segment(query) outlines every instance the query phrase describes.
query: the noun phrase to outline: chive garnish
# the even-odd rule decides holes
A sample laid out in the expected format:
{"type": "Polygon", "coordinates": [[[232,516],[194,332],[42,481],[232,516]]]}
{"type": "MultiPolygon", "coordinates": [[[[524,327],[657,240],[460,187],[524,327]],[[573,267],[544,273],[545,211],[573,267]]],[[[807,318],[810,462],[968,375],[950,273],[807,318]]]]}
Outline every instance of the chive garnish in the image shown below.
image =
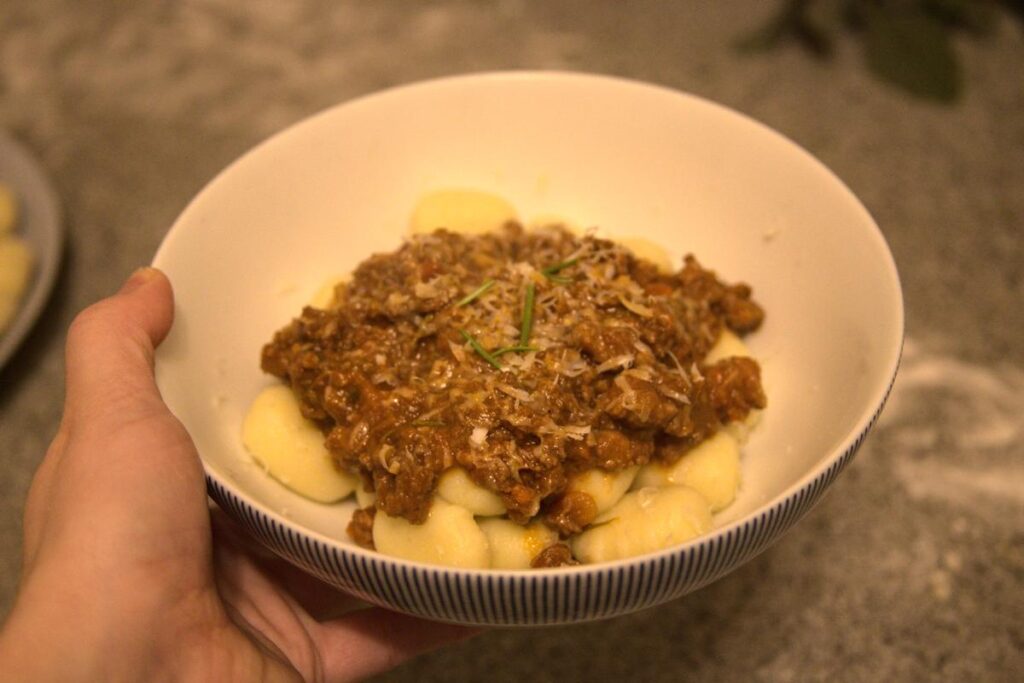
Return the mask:
{"type": "Polygon", "coordinates": [[[535,293],[535,286],[533,282],[529,282],[526,287],[521,321],[520,338],[520,346],[527,346],[532,328],[535,293]]]}
{"type": "Polygon", "coordinates": [[[440,420],[434,420],[427,419],[423,420],[416,420],[410,423],[411,426],[418,427],[442,427],[446,426],[446,423],[440,420]]]}
{"type": "Polygon", "coordinates": [[[564,269],[573,266],[579,261],[579,257],[575,257],[544,268],[540,271],[543,276],[559,284],[567,284],[572,282],[572,279],[556,275],[564,269]]]}
{"type": "Polygon", "coordinates": [[[500,348],[490,353],[496,358],[507,353],[514,352],[530,352],[539,351],[540,348],[526,345],[514,345],[500,348]]]}
{"type": "Polygon", "coordinates": [[[566,268],[576,264],[579,260],[578,256],[573,258],[569,259],[544,268],[540,272],[546,276],[555,274],[566,268]]]}
{"type": "Polygon", "coordinates": [[[482,285],[459,301],[454,305],[457,307],[465,306],[483,294],[495,285],[495,280],[489,279],[482,284],[482,285]]]}
{"type": "Polygon", "coordinates": [[[473,336],[464,330],[459,329],[460,332],[466,341],[475,352],[496,369],[501,370],[502,367],[495,357],[485,349],[483,347],[473,336]]]}

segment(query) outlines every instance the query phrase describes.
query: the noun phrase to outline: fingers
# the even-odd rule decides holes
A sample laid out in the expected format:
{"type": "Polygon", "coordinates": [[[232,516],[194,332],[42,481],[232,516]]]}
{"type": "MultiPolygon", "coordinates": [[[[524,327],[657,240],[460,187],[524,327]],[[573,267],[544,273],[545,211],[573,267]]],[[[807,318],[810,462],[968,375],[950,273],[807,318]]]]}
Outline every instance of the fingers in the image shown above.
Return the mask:
{"type": "Polygon", "coordinates": [[[480,629],[436,623],[376,608],[362,609],[358,600],[279,560],[270,559],[265,550],[250,554],[256,544],[243,533],[236,523],[219,510],[212,509],[211,516],[217,542],[218,591],[250,633],[255,632],[267,639],[300,671],[323,670],[325,682],[360,680],[370,675],[385,671],[419,654],[475,635],[480,629]],[[328,621],[319,621],[340,613],[345,615],[328,621]],[[307,638],[295,636],[300,626],[307,638]],[[307,651],[307,644],[311,644],[318,657],[307,651]]]}
{"type": "Polygon", "coordinates": [[[320,653],[326,681],[341,681],[358,680],[390,669],[422,653],[477,635],[483,629],[433,622],[379,608],[372,608],[349,614],[333,621],[317,624],[313,635],[320,653]]]}
{"type": "Polygon", "coordinates": [[[257,564],[266,574],[289,594],[292,599],[308,613],[310,617],[319,622],[334,619],[361,609],[368,608],[368,604],[349,594],[345,593],[305,571],[280,558],[275,557],[266,559],[256,560],[257,564]]]}
{"type": "Polygon", "coordinates": [[[228,545],[246,555],[258,568],[316,621],[322,621],[335,618],[366,606],[362,601],[326,583],[277,556],[245,533],[238,524],[218,508],[214,507],[210,511],[211,523],[217,543],[221,546],[228,545]]]}
{"type": "Polygon", "coordinates": [[[68,333],[66,353],[66,392],[65,417],[72,425],[84,423],[99,429],[109,428],[112,423],[130,421],[139,417],[141,413],[158,409],[161,405],[153,376],[153,351],[169,331],[173,317],[173,299],[169,281],[159,270],[144,268],[135,272],[115,295],[90,306],[77,316],[68,333]]]}

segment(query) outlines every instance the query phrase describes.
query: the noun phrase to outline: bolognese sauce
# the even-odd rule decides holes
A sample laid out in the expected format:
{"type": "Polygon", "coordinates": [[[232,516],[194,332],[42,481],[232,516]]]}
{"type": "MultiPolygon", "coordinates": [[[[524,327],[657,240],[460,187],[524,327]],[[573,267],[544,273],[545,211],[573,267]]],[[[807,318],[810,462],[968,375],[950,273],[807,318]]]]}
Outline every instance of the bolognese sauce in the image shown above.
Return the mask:
{"type": "MultiPolygon", "coordinates": [[[[578,236],[558,226],[528,231],[511,221],[501,231],[469,236],[441,230],[411,238],[395,252],[371,256],[336,290],[333,303],[325,309],[307,307],[262,349],[261,368],[291,386],[304,416],[318,425],[337,467],[360,477],[365,490],[376,492],[375,510],[419,524],[426,519],[439,478],[450,468],[461,466],[475,483],[500,496],[510,519],[523,525],[537,516],[565,538],[592,522],[597,511],[587,494],[567,490],[573,475],[595,468],[616,471],[651,462],[671,463],[727,425],[766,405],[757,361],[742,356],[704,362],[708,353],[726,328],[741,336],[759,327],[765,315],[746,284],[727,284],[690,254],[677,272],[667,273],[615,243],[589,234],[578,236]]],[[[367,545],[370,513],[362,513],[355,540],[367,545]]],[[[557,549],[537,561],[544,565],[567,562],[557,549]]]]}

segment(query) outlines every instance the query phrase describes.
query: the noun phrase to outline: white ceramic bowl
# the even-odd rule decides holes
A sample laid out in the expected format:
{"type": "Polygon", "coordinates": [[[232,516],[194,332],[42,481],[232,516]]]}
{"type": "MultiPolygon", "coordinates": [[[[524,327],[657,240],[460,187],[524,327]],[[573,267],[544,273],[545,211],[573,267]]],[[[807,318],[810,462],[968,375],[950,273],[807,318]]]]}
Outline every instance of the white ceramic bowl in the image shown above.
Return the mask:
{"type": "Polygon", "coordinates": [[[880,231],[859,201],[828,169],[790,141],[755,121],[703,99],[662,88],[613,78],[563,73],[497,73],[443,79],[397,88],[337,106],[275,135],[231,165],[201,192],[173,225],[154,261],[173,281],[177,299],[176,322],[158,354],[157,375],[165,399],[190,431],[204,460],[211,496],[279,555],[372,603],[435,619],[476,624],[529,625],[577,622],[627,613],[675,598],[711,582],[761,552],[807,512],[851,458],[879,414],[896,373],[904,328],[901,291],[893,260],[880,231]],[[729,280],[748,281],[767,312],[766,324],[747,341],[762,365],[769,406],[743,453],[743,485],[737,500],[717,517],[714,532],[681,546],[615,563],[530,572],[459,570],[399,560],[357,547],[344,534],[354,503],[327,506],[309,502],[279,485],[253,464],[239,441],[243,414],[258,391],[272,381],[258,370],[260,348],[329,277],[349,271],[369,254],[398,247],[414,203],[424,192],[447,187],[474,187],[511,199],[524,215],[559,214],[622,236],[637,235],[662,244],[676,258],[689,251],[729,280]]]}

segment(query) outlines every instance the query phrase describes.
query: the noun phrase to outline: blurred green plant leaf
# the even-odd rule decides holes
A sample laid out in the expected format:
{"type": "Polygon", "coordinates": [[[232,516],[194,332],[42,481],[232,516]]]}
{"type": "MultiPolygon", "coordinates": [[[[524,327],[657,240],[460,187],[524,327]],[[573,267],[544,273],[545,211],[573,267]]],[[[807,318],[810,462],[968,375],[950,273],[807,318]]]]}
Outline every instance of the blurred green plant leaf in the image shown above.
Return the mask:
{"type": "Polygon", "coordinates": [[[824,3],[811,0],[787,0],[776,14],[762,27],[741,38],[736,44],[739,49],[746,52],[759,52],[768,50],[777,46],[785,39],[795,39],[815,55],[822,58],[831,56],[834,46],[830,23],[829,2],[824,3]]]}
{"type": "Polygon", "coordinates": [[[798,17],[809,0],[787,0],[765,25],[741,37],[736,43],[736,47],[742,51],[751,53],[765,51],[775,47],[786,37],[793,34],[798,17]]]}
{"type": "Polygon", "coordinates": [[[814,2],[806,5],[803,10],[797,18],[794,28],[797,38],[813,53],[820,58],[826,58],[831,57],[834,51],[834,44],[833,31],[837,23],[836,8],[832,2],[814,2]]]}
{"type": "Polygon", "coordinates": [[[909,9],[899,12],[868,11],[866,15],[865,53],[869,69],[880,78],[913,94],[946,103],[956,100],[962,91],[962,76],[947,32],[936,18],[920,10],[909,9]]]}
{"type": "Polygon", "coordinates": [[[781,0],[779,8],[765,25],[739,39],[735,47],[744,52],[762,52],[776,47],[785,40],[793,40],[818,58],[829,58],[833,53],[836,33],[845,28],[863,40],[867,67],[877,77],[913,95],[944,103],[956,101],[963,88],[963,77],[953,48],[951,35],[955,32],[968,32],[980,37],[994,34],[1000,18],[1001,9],[1024,23],[1024,0],[781,0]]]}
{"type": "Polygon", "coordinates": [[[964,28],[977,35],[989,35],[995,27],[997,19],[995,4],[989,0],[924,0],[923,5],[924,10],[944,23],[952,26],[964,28]]]}

